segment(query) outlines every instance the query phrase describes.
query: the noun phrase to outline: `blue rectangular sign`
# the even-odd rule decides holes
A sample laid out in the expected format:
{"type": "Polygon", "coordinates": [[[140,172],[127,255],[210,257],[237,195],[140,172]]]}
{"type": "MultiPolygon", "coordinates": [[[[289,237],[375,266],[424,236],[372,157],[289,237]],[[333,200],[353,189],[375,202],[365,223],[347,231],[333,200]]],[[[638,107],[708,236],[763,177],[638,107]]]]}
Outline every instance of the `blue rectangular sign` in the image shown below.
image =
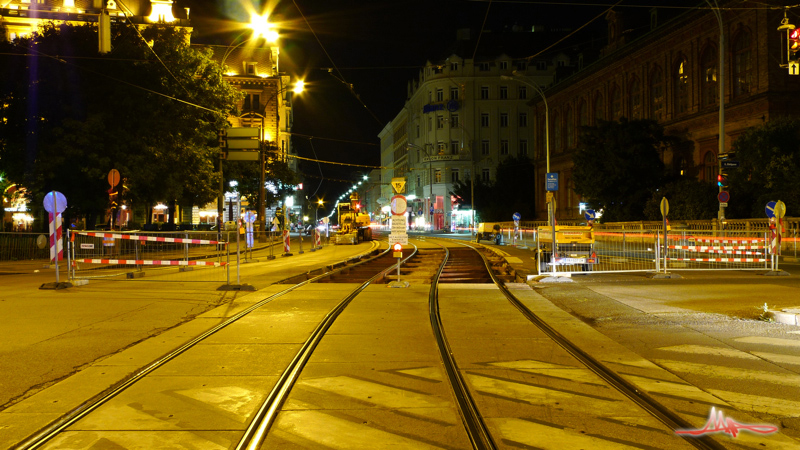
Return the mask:
{"type": "Polygon", "coordinates": [[[558,173],[547,173],[546,176],[546,191],[558,191],[558,173]]]}

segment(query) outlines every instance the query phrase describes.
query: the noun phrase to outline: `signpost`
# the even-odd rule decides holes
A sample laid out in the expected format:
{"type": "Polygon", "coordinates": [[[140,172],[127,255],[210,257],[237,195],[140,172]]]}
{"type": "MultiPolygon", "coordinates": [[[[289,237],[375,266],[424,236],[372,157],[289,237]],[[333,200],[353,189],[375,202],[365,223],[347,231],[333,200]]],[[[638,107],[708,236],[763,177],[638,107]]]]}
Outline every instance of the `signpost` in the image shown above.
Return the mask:
{"type": "Polygon", "coordinates": [[[558,173],[546,173],[546,191],[558,191],[559,189],[558,184],[559,186],[559,180],[558,173]]]}
{"type": "Polygon", "coordinates": [[[407,202],[406,197],[402,194],[405,190],[406,178],[393,178],[391,184],[396,193],[390,200],[390,207],[392,215],[391,222],[391,232],[389,236],[389,244],[392,245],[398,243],[404,245],[408,245],[407,225],[407,202]]]}
{"type": "Polygon", "coordinates": [[[65,197],[61,192],[56,191],[52,191],[45,195],[43,202],[44,208],[49,214],[50,250],[50,258],[55,264],[55,269],[56,283],[46,283],[40,286],[40,289],[61,289],[71,287],[71,283],[60,283],[59,266],[58,261],[63,259],[62,222],[62,212],[67,208],[67,201],[65,197]]]}
{"type": "Polygon", "coordinates": [[[662,215],[663,219],[664,245],[663,247],[664,251],[664,273],[667,274],[667,250],[668,246],[667,239],[667,217],[669,210],[669,204],[668,200],[663,196],[660,205],[660,211],[662,215]]]}

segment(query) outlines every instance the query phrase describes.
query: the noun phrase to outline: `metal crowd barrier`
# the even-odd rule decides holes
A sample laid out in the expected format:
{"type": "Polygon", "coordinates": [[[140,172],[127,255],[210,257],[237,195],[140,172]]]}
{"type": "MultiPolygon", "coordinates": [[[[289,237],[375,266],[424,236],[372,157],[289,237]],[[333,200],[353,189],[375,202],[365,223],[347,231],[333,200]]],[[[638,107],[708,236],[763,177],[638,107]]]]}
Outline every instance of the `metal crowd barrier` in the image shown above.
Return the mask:
{"type": "Polygon", "coordinates": [[[680,270],[743,270],[766,269],[770,268],[772,253],[770,247],[769,233],[761,231],[721,231],[692,230],[681,232],[669,232],[667,236],[665,262],[667,270],[671,269],[680,270]]]}
{"type": "Polygon", "coordinates": [[[233,232],[224,232],[219,234],[215,232],[138,232],[70,231],[70,279],[108,278],[133,279],[146,276],[149,281],[211,282],[230,283],[229,266],[231,262],[231,250],[228,244],[233,232]]]}

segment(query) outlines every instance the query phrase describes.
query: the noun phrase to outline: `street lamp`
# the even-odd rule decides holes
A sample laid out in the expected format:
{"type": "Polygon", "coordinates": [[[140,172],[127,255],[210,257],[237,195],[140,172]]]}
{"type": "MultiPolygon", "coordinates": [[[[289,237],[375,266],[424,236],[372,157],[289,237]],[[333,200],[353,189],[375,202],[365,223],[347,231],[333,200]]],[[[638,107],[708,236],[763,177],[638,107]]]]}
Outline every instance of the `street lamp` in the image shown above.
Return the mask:
{"type": "MultiPolygon", "coordinates": [[[[718,77],[719,99],[720,104],[719,106],[718,125],[719,129],[718,152],[718,173],[722,174],[722,157],[725,153],[725,134],[724,83],[724,28],[720,9],[717,0],[706,0],[714,13],[718,22],[719,28],[719,47],[718,51],[719,57],[719,73],[718,77]]],[[[722,227],[722,223],[724,219],[725,209],[722,202],[719,202],[718,219],[720,222],[720,230],[722,227]]],[[[723,191],[725,187],[719,186],[719,192],[723,191]]]]}
{"type": "MultiPolygon", "coordinates": [[[[429,160],[429,187],[430,185],[428,212],[430,216],[431,230],[432,232],[434,228],[433,214],[432,209],[434,208],[433,183],[432,158],[430,154],[427,149],[414,144],[408,143],[408,148],[415,148],[420,149],[424,151],[429,160]]],[[[431,144],[425,144],[426,147],[431,144]]]]}
{"type": "MultiPolygon", "coordinates": [[[[549,110],[546,97],[543,91],[538,84],[529,81],[519,76],[516,71],[512,71],[512,76],[502,75],[500,78],[504,80],[515,80],[532,87],[538,92],[542,99],[545,107],[545,130],[546,164],[546,173],[550,173],[550,150],[549,127],[549,110]]],[[[548,202],[548,223],[554,226],[554,211],[551,210],[551,202],[548,202]]]]}

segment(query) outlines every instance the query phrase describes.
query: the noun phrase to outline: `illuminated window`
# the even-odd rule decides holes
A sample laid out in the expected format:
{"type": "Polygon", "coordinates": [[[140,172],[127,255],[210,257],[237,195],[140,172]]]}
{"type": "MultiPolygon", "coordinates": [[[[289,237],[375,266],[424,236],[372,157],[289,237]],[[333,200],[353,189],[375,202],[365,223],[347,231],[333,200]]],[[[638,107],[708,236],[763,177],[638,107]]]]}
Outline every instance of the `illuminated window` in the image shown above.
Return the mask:
{"type": "Polygon", "coordinates": [[[689,84],[688,66],[685,58],[680,60],[676,66],[673,80],[674,82],[674,92],[675,114],[681,114],[688,111],[689,84]]]}
{"type": "Polygon", "coordinates": [[[717,53],[715,48],[709,47],[704,52],[701,58],[701,106],[708,106],[715,105],[718,99],[717,70],[717,53]]]}

